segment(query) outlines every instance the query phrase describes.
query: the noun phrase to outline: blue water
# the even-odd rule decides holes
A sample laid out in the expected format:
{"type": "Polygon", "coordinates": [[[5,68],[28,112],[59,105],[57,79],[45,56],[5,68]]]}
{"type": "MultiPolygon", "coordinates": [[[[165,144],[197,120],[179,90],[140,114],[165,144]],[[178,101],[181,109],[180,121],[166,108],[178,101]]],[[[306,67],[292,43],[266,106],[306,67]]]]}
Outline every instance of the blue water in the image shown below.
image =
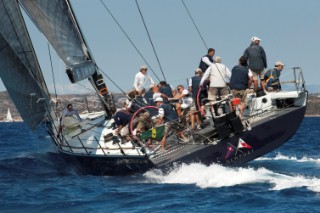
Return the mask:
{"type": "Polygon", "coordinates": [[[320,212],[320,160],[319,147],[320,118],[305,118],[299,130],[290,141],[280,148],[269,154],[250,163],[246,168],[225,168],[218,165],[205,166],[200,164],[183,165],[173,169],[170,173],[165,175],[156,170],[139,175],[124,177],[103,177],[78,175],[71,166],[56,153],[44,129],[40,129],[35,132],[29,131],[23,123],[0,123],[0,212],[238,212],[320,212]]]}

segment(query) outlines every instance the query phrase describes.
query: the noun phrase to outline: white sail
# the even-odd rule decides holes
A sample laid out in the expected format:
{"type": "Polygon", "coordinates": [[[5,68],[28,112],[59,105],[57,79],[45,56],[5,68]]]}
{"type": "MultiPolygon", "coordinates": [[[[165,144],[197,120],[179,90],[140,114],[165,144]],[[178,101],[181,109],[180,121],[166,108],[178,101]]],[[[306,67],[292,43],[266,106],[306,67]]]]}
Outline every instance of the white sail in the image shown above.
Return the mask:
{"type": "Polygon", "coordinates": [[[48,40],[60,57],[68,67],[67,73],[72,83],[91,77],[95,73],[97,68],[89,52],[76,21],[69,4],[67,0],[20,0],[20,3],[33,21],[48,40]]]}
{"type": "Polygon", "coordinates": [[[8,122],[13,122],[13,119],[9,108],[8,108],[6,120],[8,122]]]}

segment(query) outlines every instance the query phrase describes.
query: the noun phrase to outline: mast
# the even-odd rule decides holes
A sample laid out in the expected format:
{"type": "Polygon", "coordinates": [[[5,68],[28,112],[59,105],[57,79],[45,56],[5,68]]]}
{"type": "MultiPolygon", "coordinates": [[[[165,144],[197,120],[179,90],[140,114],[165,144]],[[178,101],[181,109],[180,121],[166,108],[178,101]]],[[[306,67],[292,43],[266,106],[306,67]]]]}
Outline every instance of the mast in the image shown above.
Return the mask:
{"type": "Polygon", "coordinates": [[[78,32],[80,38],[83,43],[83,50],[87,55],[90,60],[96,65],[96,70],[94,74],[89,78],[88,79],[99,96],[101,100],[108,115],[111,116],[111,111],[116,108],[115,107],[112,95],[110,94],[106,85],[104,81],[104,79],[102,75],[99,71],[97,66],[93,58],[90,50],[84,37],[73,10],[73,9],[70,3],[70,0],[66,0],[67,5],[69,9],[71,18],[78,32]]]}

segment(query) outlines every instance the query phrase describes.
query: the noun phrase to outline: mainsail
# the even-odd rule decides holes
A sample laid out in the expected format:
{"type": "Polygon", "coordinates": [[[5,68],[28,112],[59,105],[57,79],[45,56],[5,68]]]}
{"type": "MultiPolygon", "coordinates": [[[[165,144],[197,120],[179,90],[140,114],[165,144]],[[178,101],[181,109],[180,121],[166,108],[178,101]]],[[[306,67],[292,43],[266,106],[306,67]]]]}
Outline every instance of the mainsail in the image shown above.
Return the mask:
{"type": "Polygon", "coordinates": [[[86,45],[74,18],[69,4],[63,0],[20,0],[20,2],[27,13],[40,30],[45,36],[67,66],[67,73],[72,83],[91,77],[96,71],[96,66],[89,53],[86,45]]]}
{"type": "Polygon", "coordinates": [[[17,1],[11,0],[0,0],[0,76],[9,94],[25,123],[32,129],[36,128],[43,120],[48,109],[49,101],[49,94],[45,83],[28,33],[19,7],[17,1]]]}

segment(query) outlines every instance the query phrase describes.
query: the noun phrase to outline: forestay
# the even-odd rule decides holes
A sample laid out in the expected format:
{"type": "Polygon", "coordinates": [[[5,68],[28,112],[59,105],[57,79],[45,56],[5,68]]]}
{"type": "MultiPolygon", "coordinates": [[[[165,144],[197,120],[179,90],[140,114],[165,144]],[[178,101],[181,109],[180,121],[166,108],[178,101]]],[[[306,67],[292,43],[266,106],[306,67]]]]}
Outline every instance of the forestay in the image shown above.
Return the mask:
{"type": "Polygon", "coordinates": [[[0,76],[10,96],[24,121],[29,127],[33,129],[39,125],[43,120],[48,108],[49,98],[48,91],[46,86],[29,36],[19,7],[17,1],[7,0],[1,0],[0,5],[0,76]]]}
{"type": "Polygon", "coordinates": [[[96,72],[96,66],[91,57],[88,51],[75,20],[72,12],[70,6],[67,1],[61,0],[20,0],[20,2],[30,17],[40,30],[45,36],[61,58],[68,67],[68,75],[72,83],[88,78],[96,72]]]}

